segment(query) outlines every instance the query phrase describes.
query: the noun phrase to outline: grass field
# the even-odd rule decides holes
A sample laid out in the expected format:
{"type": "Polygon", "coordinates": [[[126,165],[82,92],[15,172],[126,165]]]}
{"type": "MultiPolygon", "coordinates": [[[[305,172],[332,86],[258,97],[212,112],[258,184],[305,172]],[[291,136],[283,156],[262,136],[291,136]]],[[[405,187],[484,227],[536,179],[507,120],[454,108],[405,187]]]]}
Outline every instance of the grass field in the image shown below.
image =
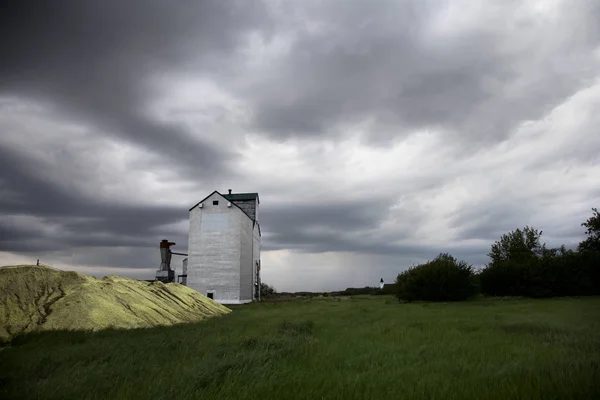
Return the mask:
{"type": "Polygon", "coordinates": [[[239,306],[229,315],[194,324],[133,331],[105,331],[93,334],[66,332],[48,332],[17,337],[11,346],[0,351],[0,398],[9,399],[381,399],[600,399],[600,298],[482,300],[459,303],[398,304],[391,297],[369,296],[339,301],[330,298],[239,306]]]}

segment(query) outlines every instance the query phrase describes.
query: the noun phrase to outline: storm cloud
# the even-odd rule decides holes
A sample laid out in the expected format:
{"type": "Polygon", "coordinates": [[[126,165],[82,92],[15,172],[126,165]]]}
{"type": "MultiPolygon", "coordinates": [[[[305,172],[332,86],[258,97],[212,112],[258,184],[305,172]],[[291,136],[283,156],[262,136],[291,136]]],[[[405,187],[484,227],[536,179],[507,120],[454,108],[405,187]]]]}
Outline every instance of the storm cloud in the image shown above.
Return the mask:
{"type": "Polygon", "coordinates": [[[65,2],[7,1],[0,18],[0,264],[41,260],[56,266],[97,275],[111,273],[150,278],[158,263],[157,242],[165,236],[177,242],[178,251],[186,251],[188,208],[213,191],[260,192],[264,280],[283,290],[324,290],[377,284],[381,276],[388,280],[411,265],[447,251],[479,266],[486,262],[490,244],[507,231],[529,224],[543,230],[548,244],[574,246],[584,235],[580,225],[600,202],[600,28],[600,4],[592,0],[538,2],[402,1],[185,1],[65,2]]]}

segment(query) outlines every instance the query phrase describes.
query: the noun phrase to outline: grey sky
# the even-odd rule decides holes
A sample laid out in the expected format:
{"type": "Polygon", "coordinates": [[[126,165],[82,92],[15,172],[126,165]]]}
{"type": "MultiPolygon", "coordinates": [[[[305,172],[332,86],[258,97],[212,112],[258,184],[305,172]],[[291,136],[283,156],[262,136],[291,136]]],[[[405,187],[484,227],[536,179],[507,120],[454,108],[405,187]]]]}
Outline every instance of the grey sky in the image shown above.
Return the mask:
{"type": "Polygon", "coordinates": [[[399,271],[446,251],[477,265],[485,263],[490,244],[504,232],[530,224],[543,231],[548,244],[573,246],[585,232],[580,225],[600,202],[600,43],[600,3],[592,0],[516,1],[189,1],[109,1],[102,2],[58,1],[50,4],[8,0],[0,18],[2,61],[0,65],[0,264],[41,261],[91,274],[115,273],[137,277],[151,277],[158,264],[157,242],[165,236],[176,241],[180,250],[186,251],[188,208],[214,190],[259,191],[261,199],[264,279],[282,290],[324,290],[376,284],[381,276],[391,281],[399,271]]]}

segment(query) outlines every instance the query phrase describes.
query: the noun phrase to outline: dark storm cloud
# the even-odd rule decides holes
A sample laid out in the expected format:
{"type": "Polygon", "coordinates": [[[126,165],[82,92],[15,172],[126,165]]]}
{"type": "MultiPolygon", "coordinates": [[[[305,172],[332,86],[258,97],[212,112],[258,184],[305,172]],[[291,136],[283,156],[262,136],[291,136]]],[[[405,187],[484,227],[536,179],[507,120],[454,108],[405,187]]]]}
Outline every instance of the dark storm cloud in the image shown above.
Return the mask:
{"type": "MultiPolygon", "coordinates": [[[[171,1],[114,1],[92,2],[70,1],[42,2],[16,1],[4,2],[0,16],[0,46],[2,57],[0,64],[0,95],[39,100],[60,110],[60,114],[72,121],[90,126],[101,135],[117,137],[160,155],[142,166],[149,171],[171,171],[171,177],[191,176],[198,184],[207,177],[232,176],[236,173],[229,168],[233,155],[192,136],[181,126],[156,121],[145,114],[143,109],[152,94],[147,82],[149,76],[180,69],[193,68],[199,72],[224,66],[214,61],[226,57],[237,46],[241,34],[263,20],[265,15],[260,3],[205,1],[172,2],[171,1]]],[[[38,172],[46,166],[35,164],[35,160],[18,156],[5,147],[1,147],[0,218],[12,215],[33,215],[39,225],[55,224],[60,228],[56,235],[49,235],[37,226],[25,226],[23,222],[9,227],[4,219],[0,249],[25,252],[74,248],[85,246],[142,246],[157,238],[156,227],[188,218],[185,210],[177,208],[124,205],[94,199],[45,181],[38,172]]],[[[79,156],[66,146],[55,162],[68,167],[79,156]]],[[[61,132],[53,132],[57,142],[69,143],[69,137],[61,132]]],[[[74,171],[61,176],[64,183],[77,178],[74,171]]],[[[176,231],[161,230],[182,242],[176,231]]]]}
{"type": "MultiPolygon", "coordinates": [[[[418,228],[435,236],[437,227],[446,234],[445,212],[424,209],[420,202],[436,205],[430,189],[443,186],[449,176],[471,172],[452,168],[458,158],[471,155],[469,144],[502,140],[524,120],[535,120],[597,76],[592,52],[600,42],[600,6],[593,0],[569,3],[554,16],[528,19],[515,18],[522,2],[490,2],[469,18],[469,2],[463,3],[465,20],[451,22],[445,31],[440,28],[448,1],[282,1],[266,5],[257,1],[118,1],[90,2],[61,0],[52,2],[4,1],[0,21],[0,98],[48,105],[57,121],[87,127],[84,148],[102,144],[91,137],[112,137],[148,154],[140,159],[128,159],[124,178],[101,170],[105,154],[86,160],[70,142],[69,132],[52,131],[55,166],[40,162],[28,153],[28,143],[14,139],[22,126],[15,126],[12,142],[0,140],[0,250],[28,254],[55,253],[63,262],[139,268],[157,267],[156,241],[165,236],[176,241],[184,253],[188,235],[178,222],[188,220],[187,208],[126,203],[129,192],[120,188],[144,171],[181,183],[190,182],[199,194],[190,205],[212,191],[242,182],[251,191],[260,189],[263,200],[271,193],[319,183],[319,178],[292,174],[282,182],[269,177],[270,164],[258,175],[240,168],[234,151],[237,145],[244,151],[244,133],[254,133],[278,140],[302,137],[296,149],[308,166],[331,156],[333,169],[337,155],[317,150],[319,141],[336,133],[341,141],[354,124],[370,120],[366,143],[390,144],[389,139],[405,135],[418,128],[438,128],[457,140],[442,140],[403,171],[379,171],[374,155],[372,173],[362,177],[348,176],[349,187],[364,178],[374,197],[361,201],[334,189],[307,207],[292,201],[265,201],[261,210],[262,250],[288,249],[306,253],[347,252],[421,260],[445,250],[473,262],[484,262],[489,246],[450,244],[445,248],[411,240],[418,228]],[[225,104],[198,105],[180,93],[202,80],[243,109],[244,122],[233,121],[225,104]],[[289,39],[289,48],[264,50],[261,46],[246,53],[246,34],[251,32],[268,44],[281,37],[289,39]],[[228,137],[219,148],[206,138],[213,133],[188,121],[213,119],[216,131],[228,137]],[[120,200],[89,194],[118,179],[120,200]],[[164,106],[171,123],[147,113],[158,103],[164,106]],[[447,162],[429,176],[418,171],[439,161],[447,162]],[[379,184],[390,188],[383,197],[379,184]],[[448,148],[458,150],[449,158],[448,148]],[[91,173],[94,161],[99,173],[91,173]]],[[[477,239],[493,240],[525,223],[533,213],[533,206],[500,198],[459,212],[451,223],[460,240],[477,239]]],[[[549,156],[530,165],[535,170],[561,156],[551,152],[549,156]]],[[[579,234],[566,228],[555,230],[558,238],[579,234]]],[[[570,150],[573,159],[583,160],[581,150],[570,150]]],[[[596,149],[588,145],[590,163],[596,149]]],[[[181,196],[176,190],[163,196],[181,196]]]]}
{"type": "Polygon", "coordinates": [[[181,126],[154,121],[143,114],[143,106],[151,94],[146,81],[150,75],[192,66],[198,70],[215,68],[214,60],[225,56],[235,48],[240,34],[262,20],[262,11],[259,3],[208,1],[173,2],[157,1],[114,1],[92,2],[70,1],[44,2],[12,1],[4,4],[0,21],[2,58],[0,65],[0,92],[43,99],[59,106],[75,120],[92,124],[106,135],[114,135],[169,157],[165,163],[191,174],[200,168],[212,174],[230,173],[227,162],[233,155],[216,148],[199,139],[191,138],[181,126]]]}
{"type": "MultiPolygon", "coordinates": [[[[436,26],[434,17],[444,12],[445,2],[412,2],[381,1],[375,2],[345,1],[320,3],[318,7],[306,6],[305,19],[326,25],[320,32],[299,28],[289,51],[275,62],[263,80],[259,80],[248,91],[254,105],[254,128],[270,132],[272,137],[319,136],[340,124],[345,126],[361,120],[373,120],[374,128],[369,134],[373,140],[396,137],[416,128],[442,128],[464,143],[502,140],[520,121],[537,119],[579,89],[589,84],[596,74],[591,53],[600,41],[600,6],[594,1],[581,2],[562,10],[557,22],[551,21],[535,30],[532,21],[521,21],[515,17],[518,3],[504,4],[502,18],[490,23],[494,15],[485,14],[476,29],[462,34],[430,37],[436,26]],[[522,48],[519,43],[529,39],[534,47],[522,48]],[[516,24],[511,28],[504,28],[499,21],[506,21],[516,24]]],[[[294,9],[297,3],[285,3],[294,9]]]]}
{"type": "MultiPolygon", "coordinates": [[[[386,255],[400,255],[418,257],[425,257],[435,250],[424,245],[399,245],[393,242],[409,238],[412,229],[401,230],[393,235],[382,238],[377,235],[380,225],[390,218],[389,211],[394,196],[380,196],[362,200],[346,200],[338,198],[328,199],[327,204],[298,205],[291,202],[283,206],[272,206],[261,212],[261,225],[268,227],[268,235],[261,245],[264,250],[292,249],[301,252],[312,253],[335,252],[347,252],[386,255]],[[371,236],[369,232],[376,233],[371,236]]],[[[406,213],[399,216],[404,224],[415,226],[423,222],[423,217],[406,213]]]]}
{"type": "Polygon", "coordinates": [[[15,250],[19,247],[22,247],[24,243],[31,239],[32,230],[27,229],[20,225],[14,226],[10,226],[3,222],[0,226],[0,246],[5,250],[15,250]]]}
{"type": "MultiPolygon", "coordinates": [[[[279,233],[273,237],[269,237],[261,247],[264,251],[277,250],[282,248],[291,249],[300,253],[321,253],[338,252],[388,257],[392,260],[403,260],[402,265],[387,264],[398,269],[402,270],[419,261],[431,260],[440,253],[448,252],[461,259],[477,265],[481,265],[488,261],[486,255],[489,250],[489,244],[475,245],[450,245],[445,246],[433,245],[425,241],[421,243],[405,244],[392,243],[394,240],[401,239],[403,235],[396,236],[392,235],[379,239],[371,238],[367,235],[362,239],[354,238],[350,239],[341,237],[339,234],[307,233],[291,229],[279,233]]],[[[369,268],[369,264],[363,267],[369,268]]]]}
{"type": "Polygon", "coordinates": [[[0,146],[0,169],[3,173],[0,182],[3,188],[13,195],[0,198],[0,219],[2,226],[0,233],[0,250],[28,252],[46,250],[57,250],[80,246],[147,246],[150,240],[158,241],[159,236],[152,230],[162,225],[178,222],[188,217],[185,208],[137,205],[123,205],[98,201],[93,197],[83,195],[76,191],[68,190],[44,180],[38,172],[44,167],[31,159],[26,159],[8,151],[0,146]],[[36,216],[36,222],[18,220],[18,223],[8,223],[9,216],[36,216]],[[43,227],[56,225],[60,228],[57,233],[49,234],[43,227]]]}
{"type": "MultiPolygon", "coordinates": [[[[584,231],[580,224],[587,218],[588,210],[574,208],[575,212],[563,213],[555,219],[551,218],[552,211],[544,209],[540,202],[524,204],[522,200],[508,200],[498,199],[492,203],[485,203],[463,210],[452,219],[451,226],[459,233],[458,237],[462,240],[476,239],[485,240],[491,244],[499,240],[503,235],[518,229],[522,229],[526,226],[532,227],[542,232],[541,243],[547,242],[548,247],[557,247],[563,244],[572,249],[582,238],[584,231]],[[537,213],[542,213],[543,218],[538,217],[537,213]]],[[[592,197],[590,199],[598,199],[598,196],[592,197]]],[[[569,202],[565,201],[565,207],[569,202]]]]}
{"type": "Polygon", "coordinates": [[[358,200],[345,200],[334,197],[327,199],[327,203],[319,202],[316,198],[316,204],[296,204],[292,201],[286,204],[270,207],[261,213],[261,221],[265,224],[276,228],[275,231],[279,231],[285,227],[295,227],[300,229],[313,226],[326,227],[338,230],[357,229],[370,229],[375,227],[386,217],[392,199],[379,197],[374,199],[358,200]]]}
{"type": "Polygon", "coordinates": [[[478,206],[472,206],[467,209],[463,210],[453,218],[452,227],[460,231],[460,239],[484,239],[492,242],[499,239],[501,235],[522,227],[530,221],[535,209],[533,204],[529,206],[518,201],[505,201],[501,199],[497,199],[494,203],[484,203],[478,206]]]}

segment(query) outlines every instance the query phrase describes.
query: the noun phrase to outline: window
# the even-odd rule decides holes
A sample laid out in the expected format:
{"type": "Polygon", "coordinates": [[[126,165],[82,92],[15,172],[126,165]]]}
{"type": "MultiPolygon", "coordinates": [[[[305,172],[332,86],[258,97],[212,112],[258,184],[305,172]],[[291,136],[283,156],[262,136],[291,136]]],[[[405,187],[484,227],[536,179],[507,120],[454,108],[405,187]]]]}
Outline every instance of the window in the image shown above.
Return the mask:
{"type": "Polygon", "coordinates": [[[213,203],[213,205],[218,205],[219,203],[219,201],[218,200],[214,200],[213,203]]]}
{"type": "Polygon", "coordinates": [[[208,294],[207,292],[207,297],[211,299],[215,298],[214,297],[214,293],[213,292],[209,292],[208,294]]]}

